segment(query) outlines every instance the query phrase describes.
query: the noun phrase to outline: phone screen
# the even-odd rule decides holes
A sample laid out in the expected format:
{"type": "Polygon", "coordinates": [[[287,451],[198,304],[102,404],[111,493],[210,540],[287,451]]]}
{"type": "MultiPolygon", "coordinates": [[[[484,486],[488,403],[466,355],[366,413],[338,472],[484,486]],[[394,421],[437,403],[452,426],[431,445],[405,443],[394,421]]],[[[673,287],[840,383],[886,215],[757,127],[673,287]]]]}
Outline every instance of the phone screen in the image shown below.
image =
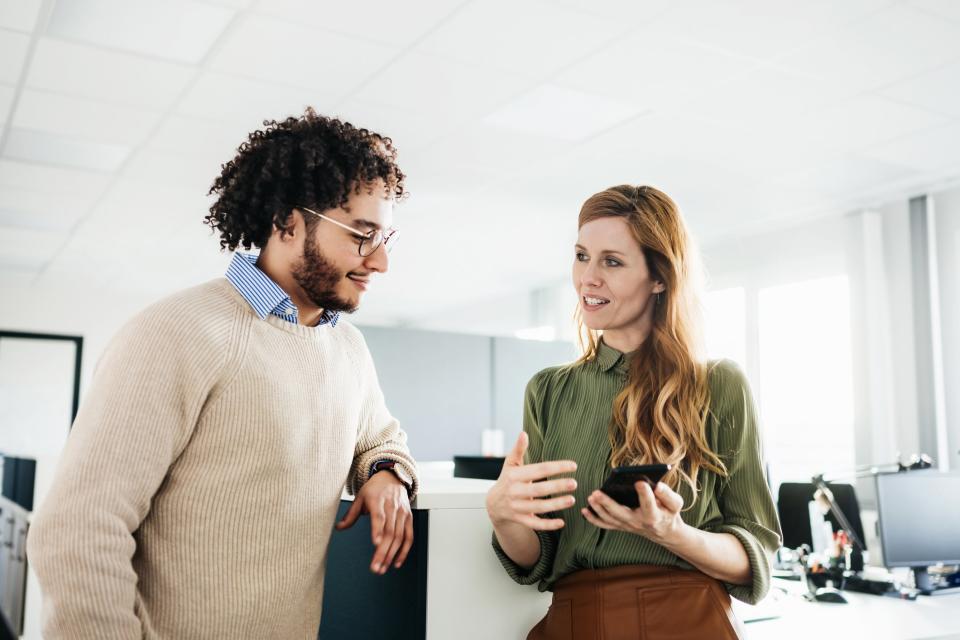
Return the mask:
{"type": "Polygon", "coordinates": [[[642,480],[647,481],[653,488],[671,468],[669,464],[651,464],[636,466],[623,466],[613,468],[600,490],[619,503],[633,509],[639,507],[639,500],[634,484],[642,480]]]}

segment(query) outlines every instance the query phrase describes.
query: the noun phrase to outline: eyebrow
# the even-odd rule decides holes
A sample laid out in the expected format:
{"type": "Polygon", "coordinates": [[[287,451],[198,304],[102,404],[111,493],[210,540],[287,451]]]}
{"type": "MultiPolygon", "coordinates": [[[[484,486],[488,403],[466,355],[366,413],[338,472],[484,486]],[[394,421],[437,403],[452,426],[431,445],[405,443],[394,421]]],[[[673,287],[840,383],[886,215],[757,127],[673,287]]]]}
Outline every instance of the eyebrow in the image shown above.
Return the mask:
{"type": "MultiPolygon", "coordinates": [[[[627,257],[624,253],[616,250],[608,249],[604,249],[599,253],[611,254],[615,254],[623,257],[627,257]]],[[[586,251],[586,248],[579,244],[576,244],[574,248],[586,251]]]]}
{"type": "Polygon", "coordinates": [[[354,220],[352,226],[358,226],[365,227],[369,230],[380,230],[382,229],[381,225],[369,220],[361,219],[357,219],[359,220],[354,220]]]}

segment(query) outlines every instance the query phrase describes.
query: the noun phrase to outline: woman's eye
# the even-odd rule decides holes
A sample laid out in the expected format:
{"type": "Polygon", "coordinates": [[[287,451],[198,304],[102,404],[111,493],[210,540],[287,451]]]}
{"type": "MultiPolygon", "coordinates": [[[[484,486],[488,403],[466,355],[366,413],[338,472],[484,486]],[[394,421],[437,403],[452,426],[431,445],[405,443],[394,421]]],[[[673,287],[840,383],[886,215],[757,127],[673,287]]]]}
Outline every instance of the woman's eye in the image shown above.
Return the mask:
{"type": "Polygon", "coordinates": [[[581,262],[586,261],[587,257],[585,253],[581,252],[577,252],[575,255],[577,260],[581,262]]]}
{"type": "Polygon", "coordinates": [[[611,258],[607,258],[605,261],[606,265],[612,267],[621,266],[621,264],[618,260],[611,258]]]}

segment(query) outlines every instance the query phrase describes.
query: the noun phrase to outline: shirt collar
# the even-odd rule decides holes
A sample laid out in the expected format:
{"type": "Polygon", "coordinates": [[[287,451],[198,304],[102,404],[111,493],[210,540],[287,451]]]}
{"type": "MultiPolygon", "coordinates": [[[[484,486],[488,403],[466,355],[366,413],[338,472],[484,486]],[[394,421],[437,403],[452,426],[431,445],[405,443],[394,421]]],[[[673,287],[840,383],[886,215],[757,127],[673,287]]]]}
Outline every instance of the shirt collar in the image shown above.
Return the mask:
{"type": "Polygon", "coordinates": [[[602,371],[607,372],[616,367],[619,372],[626,372],[633,353],[623,353],[607,345],[601,338],[598,342],[595,360],[602,371]]]}
{"type": "MultiPolygon", "coordinates": [[[[296,324],[298,320],[298,311],[289,295],[263,271],[256,266],[258,255],[235,253],[226,273],[226,277],[249,304],[260,319],[264,319],[271,314],[296,324]]],[[[318,325],[330,324],[334,328],[339,318],[339,312],[324,311],[318,325]]]]}

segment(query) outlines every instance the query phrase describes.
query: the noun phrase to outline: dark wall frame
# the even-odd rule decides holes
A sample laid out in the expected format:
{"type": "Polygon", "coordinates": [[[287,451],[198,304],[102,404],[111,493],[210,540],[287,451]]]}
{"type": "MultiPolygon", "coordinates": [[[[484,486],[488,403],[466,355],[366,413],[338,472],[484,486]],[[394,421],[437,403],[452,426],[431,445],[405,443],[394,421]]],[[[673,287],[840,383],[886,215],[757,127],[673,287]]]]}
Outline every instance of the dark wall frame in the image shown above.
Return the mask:
{"type": "Polygon", "coordinates": [[[83,337],[60,334],[51,334],[0,330],[0,349],[2,349],[2,342],[4,338],[62,341],[74,342],[75,348],[73,390],[71,417],[68,429],[72,427],[73,422],[76,418],[79,406],[83,343],[83,337]]]}

